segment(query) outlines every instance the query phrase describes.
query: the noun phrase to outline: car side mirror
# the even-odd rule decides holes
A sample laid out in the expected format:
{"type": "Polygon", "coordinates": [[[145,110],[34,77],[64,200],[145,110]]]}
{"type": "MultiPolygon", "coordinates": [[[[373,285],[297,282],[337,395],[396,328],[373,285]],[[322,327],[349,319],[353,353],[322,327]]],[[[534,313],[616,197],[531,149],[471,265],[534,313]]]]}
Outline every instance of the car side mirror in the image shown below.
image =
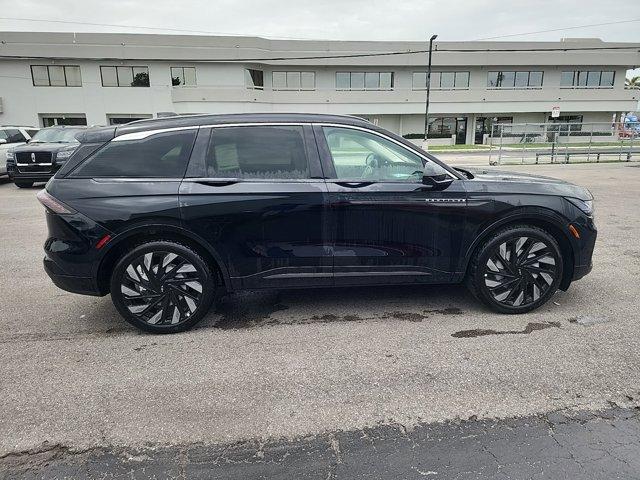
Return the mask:
{"type": "Polygon", "coordinates": [[[3,138],[1,139],[0,140],[0,145],[2,144],[6,144],[7,142],[7,140],[3,138]]]}
{"type": "Polygon", "coordinates": [[[436,163],[427,161],[424,167],[423,174],[422,183],[429,186],[434,190],[444,190],[454,181],[450,174],[436,163]]]}

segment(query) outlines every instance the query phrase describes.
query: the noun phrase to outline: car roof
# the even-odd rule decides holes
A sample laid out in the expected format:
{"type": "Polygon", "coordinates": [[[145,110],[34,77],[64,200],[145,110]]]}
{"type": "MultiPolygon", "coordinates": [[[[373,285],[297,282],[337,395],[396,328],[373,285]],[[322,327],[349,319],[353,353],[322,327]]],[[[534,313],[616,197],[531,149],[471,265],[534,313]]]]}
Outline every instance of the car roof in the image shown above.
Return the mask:
{"type": "Polygon", "coordinates": [[[141,131],[180,127],[201,126],[219,124],[250,123],[272,123],[276,122],[289,123],[334,123],[367,126],[371,126],[370,122],[359,117],[344,115],[289,113],[245,113],[241,114],[217,114],[185,115],[139,120],[118,126],[116,130],[116,136],[141,131]]]}

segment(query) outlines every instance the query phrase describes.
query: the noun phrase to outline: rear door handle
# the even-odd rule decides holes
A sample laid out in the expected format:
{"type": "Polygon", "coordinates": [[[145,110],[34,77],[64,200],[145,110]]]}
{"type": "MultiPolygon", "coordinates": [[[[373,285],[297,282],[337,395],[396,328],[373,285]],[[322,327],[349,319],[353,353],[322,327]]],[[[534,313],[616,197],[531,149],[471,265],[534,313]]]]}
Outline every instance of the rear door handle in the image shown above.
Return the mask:
{"type": "Polygon", "coordinates": [[[363,182],[332,182],[337,185],[349,188],[360,188],[368,186],[373,184],[374,182],[365,181],[363,182]]]}
{"type": "Polygon", "coordinates": [[[232,185],[238,183],[238,180],[226,179],[222,179],[218,180],[198,180],[194,182],[202,185],[220,187],[232,185]]]}

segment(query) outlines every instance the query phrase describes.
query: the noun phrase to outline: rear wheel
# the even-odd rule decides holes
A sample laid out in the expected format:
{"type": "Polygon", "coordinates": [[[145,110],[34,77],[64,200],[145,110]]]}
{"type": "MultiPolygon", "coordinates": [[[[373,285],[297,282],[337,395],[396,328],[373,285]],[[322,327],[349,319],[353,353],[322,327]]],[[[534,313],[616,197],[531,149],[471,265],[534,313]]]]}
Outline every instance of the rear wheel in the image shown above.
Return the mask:
{"type": "Polygon", "coordinates": [[[504,313],[524,313],[545,304],[558,288],[563,275],[563,257],[557,241],[546,231],[537,227],[522,225],[507,228],[498,232],[477,249],[472,260],[467,280],[468,287],[475,296],[493,310],[504,313]]]}
{"type": "Polygon", "coordinates": [[[187,246],[171,241],[155,241],[139,245],[120,259],[114,268],[111,279],[111,291],[112,301],[121,315],[130,323],[140,329],[156,333],[173,333],[186,330],[192,327],[206,315],[214,299],[215,283],[209,266],[197,253],[187,246]]]}
{"type": "Polygon", "coordinates": [[[19,188],[29,188],[33,186],[34,182],[24,181],[14,181],[15,185],[19,188]]]}

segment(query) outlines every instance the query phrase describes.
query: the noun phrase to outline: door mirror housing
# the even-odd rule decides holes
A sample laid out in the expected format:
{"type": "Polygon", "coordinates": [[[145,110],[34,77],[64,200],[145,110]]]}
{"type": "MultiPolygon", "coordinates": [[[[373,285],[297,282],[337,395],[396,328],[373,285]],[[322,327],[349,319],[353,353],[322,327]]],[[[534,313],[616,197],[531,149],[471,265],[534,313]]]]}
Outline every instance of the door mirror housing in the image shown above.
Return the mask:
{"type": "Polygon", "coordinates": [[[424,166],[423,173],[422,183],[426,185],[431,186],[433,190],[445,190],[453,181],[453,179],[447,171],[435,163],[427,161],[424,166]]]}
{"type": "Polygon", "coordinates": [[[8,143],[7,142],[7,140],[3,138],[0,138],[0,145],[8,143]]]}

